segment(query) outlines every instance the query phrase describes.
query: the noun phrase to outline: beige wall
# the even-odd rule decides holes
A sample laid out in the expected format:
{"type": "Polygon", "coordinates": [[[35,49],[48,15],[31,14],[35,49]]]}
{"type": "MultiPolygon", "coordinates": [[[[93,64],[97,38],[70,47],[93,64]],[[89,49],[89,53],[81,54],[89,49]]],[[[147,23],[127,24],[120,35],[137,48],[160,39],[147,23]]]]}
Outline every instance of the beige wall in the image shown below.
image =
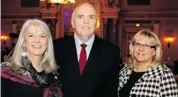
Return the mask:
{"type": "Polygon", "coordinates": [[[166,20],[161,22],[160,37],[163,48],[163,55],[164,53],[163,57],[166,62],[168,59],[169,56],[171,61],[176,60],[178,60],[178,20],[166,20]],[[167,46],[167,43],[165,43],[164,39],[166,36],[170,36],[175,38],[174,43],[172,43],[170,48],[168,50],[167,46]]]}

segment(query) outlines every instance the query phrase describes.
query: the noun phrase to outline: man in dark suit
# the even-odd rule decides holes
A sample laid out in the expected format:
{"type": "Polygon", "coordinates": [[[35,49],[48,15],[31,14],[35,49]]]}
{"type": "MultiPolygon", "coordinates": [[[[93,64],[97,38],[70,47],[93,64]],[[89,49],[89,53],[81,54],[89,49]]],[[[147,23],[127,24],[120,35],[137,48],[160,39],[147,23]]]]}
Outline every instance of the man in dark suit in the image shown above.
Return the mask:
{"type": "Polygon", "coordinates": [[[61,76],[61,80],[64,97],[117,97],[118,78],[119,70],[119,65],[120,61],[119,50],[118,46],[115,45],[105,40],[98,38],[94,33],[96,26],[97,17],[95,8],[89,3],[82,3],[74,9],[72,16],[71,22],[74,29],[74,35],[65,37],[54,41],[55,57],[58,65],[60,66],[59,71],[61,76]],[[80,44],[84,44],[83,48],[80,44]]]}

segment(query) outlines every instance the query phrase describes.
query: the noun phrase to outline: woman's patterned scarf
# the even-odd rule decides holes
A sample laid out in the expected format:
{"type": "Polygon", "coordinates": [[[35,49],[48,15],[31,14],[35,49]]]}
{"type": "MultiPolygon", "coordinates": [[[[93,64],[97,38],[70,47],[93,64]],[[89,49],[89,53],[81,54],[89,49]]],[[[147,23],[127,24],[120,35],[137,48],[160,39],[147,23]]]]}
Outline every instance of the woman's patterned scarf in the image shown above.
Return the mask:
{"type": "Polygon", "coordinates": [[[1,66],[1,77],[4,78],[12,80],[12,81],[24,84],[30,85],[36,87],[41,87],[45,88],[44,91],[43,97],[61,97],[63,96],[60,88],[61,87],[59,79],[59,74],[57,72],[47,73],[46,73],[43,71],[39,73],[36,71],[32,65],[31,61],[25,56],[22,56],[22,63],[24,66],[25,67],[20,69],[14,70],[12,70],[10,66],[11,66],[11,63],[7,62],[2,63],[1,66]]]}

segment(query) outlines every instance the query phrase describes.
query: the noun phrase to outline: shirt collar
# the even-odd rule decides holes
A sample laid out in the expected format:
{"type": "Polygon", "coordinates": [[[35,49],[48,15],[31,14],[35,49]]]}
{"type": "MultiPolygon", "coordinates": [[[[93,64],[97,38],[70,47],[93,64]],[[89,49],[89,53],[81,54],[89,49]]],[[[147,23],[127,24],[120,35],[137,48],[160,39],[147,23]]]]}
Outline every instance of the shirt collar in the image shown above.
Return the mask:
{"type": "MultiPolygon", "coordinates": [[[[92,46],[95,38],[95,37],[94,33],[89,40],[84,43],[88,46],[86,47],[88,47],[92,46]]],[[[78,38],[76,34],[74,34],[74,39],[77,46],[80,46],[83,42],[78,38]]]]}

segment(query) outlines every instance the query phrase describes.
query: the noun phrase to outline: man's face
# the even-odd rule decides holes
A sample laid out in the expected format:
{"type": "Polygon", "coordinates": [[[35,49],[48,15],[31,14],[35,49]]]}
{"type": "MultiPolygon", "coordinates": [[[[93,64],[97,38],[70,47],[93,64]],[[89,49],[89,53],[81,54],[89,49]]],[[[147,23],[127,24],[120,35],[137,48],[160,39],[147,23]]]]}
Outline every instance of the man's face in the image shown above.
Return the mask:
{"type": "Polygon", "coordinates": [[[81,5],[77,8],[76,9],[73,14],[72,22],[72,26],[75,30],[75,33],[81,38],[87,38],[91,37],[94,33],[96,26],[96,21],[97,21],[96,17],[96,13],[95,9],[90,5],[88,4],[84,4],[82,5],[81,5]]]}

